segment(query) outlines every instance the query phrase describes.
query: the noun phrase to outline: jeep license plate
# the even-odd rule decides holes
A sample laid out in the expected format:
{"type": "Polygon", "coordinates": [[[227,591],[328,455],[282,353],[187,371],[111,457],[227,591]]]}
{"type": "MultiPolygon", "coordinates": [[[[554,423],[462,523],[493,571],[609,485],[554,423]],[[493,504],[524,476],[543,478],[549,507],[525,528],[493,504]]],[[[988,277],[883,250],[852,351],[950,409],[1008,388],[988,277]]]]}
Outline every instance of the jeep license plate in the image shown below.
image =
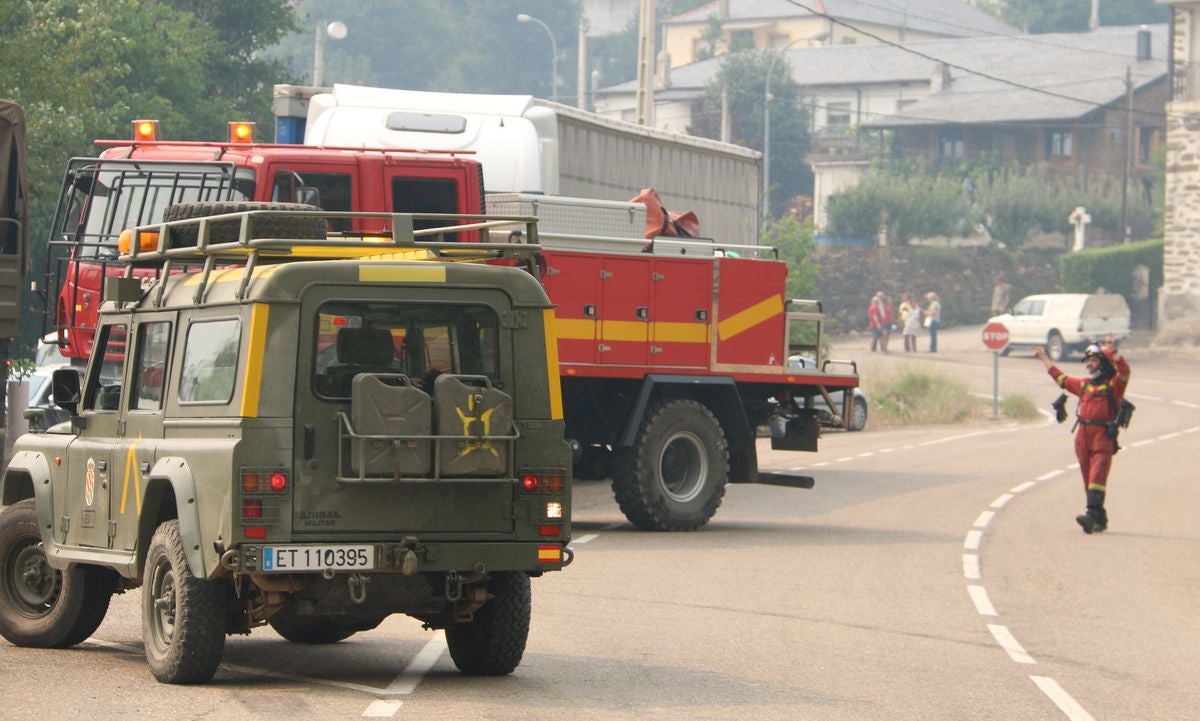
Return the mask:
{"type": "Polygon", "coordinates": [[[331,546],[265,546],[262,550],[262,570],[278,572],[300,571],[347,570],[374,569],[374,545],[333,545],[331,546]]]}

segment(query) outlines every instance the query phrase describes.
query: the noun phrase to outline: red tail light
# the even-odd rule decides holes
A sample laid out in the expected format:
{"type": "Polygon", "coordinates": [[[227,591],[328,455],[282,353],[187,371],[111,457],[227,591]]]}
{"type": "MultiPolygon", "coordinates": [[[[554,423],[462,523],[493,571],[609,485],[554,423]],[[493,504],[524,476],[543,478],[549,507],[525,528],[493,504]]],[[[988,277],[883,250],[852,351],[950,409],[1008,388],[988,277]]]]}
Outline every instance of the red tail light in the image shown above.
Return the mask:
{"type": "Polygon", "coordinates": [[[263,504],[261,499],[244,499],[242,505],[242,518],[262,519],[263,515],[263,504]]]}

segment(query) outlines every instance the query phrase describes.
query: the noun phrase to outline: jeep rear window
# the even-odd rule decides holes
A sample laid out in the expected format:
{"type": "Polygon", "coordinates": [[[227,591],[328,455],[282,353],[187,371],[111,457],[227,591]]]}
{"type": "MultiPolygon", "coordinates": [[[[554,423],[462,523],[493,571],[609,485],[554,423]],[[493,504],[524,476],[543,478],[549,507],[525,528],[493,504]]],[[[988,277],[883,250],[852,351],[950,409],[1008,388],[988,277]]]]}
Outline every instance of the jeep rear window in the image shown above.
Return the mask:
{"type": "Polygon", "coordinates": [[[319,395],[329,398],[348,398],[353,377],[360,373],[403,373],[428,391],[437,375],[444,373],[488,376],[494,383],[499,383],[498,353],[499,319],[492,307],[483,305],[368,302],[337,301],[324,304],[319,310],[314,345],[314,387],[319,395]]]}
{"type": "Polygon", "coordinates": [[[179,389],[180,403],[193,403],[208,402],[227,403],[231,400],[235,384],[241,333],[239,320],[235,319],[195,322],[188,329],[179,389]]]}

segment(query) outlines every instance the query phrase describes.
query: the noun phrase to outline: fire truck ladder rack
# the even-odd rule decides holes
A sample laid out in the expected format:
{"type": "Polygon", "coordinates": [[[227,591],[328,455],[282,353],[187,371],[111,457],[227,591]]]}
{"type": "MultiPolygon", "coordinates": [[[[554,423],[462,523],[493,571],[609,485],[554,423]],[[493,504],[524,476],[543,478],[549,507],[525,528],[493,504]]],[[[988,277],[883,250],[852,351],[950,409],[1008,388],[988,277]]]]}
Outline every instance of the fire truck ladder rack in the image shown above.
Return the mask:
{"type": "MultiPolygon", "coordinates": [[[[197,304],[203,298],[211,273],[219,264],[244,266],[244,270],[237,296],[243,298],[258,263],[313,260],[416,260],[442,262],[484,261],[497,259],[516,260],[532,270],[538,247],[537,218],[528,216],[498,216],[467,214],[427,214],[399,213],[254,210],[133,227],[128,250],[119,257],[125,265],[125,278],[132,278],[134,267],[156,267],[165,278],[176,264],[203,266],[195,296],[197,304]],[[383,220],[384,229],[357,233],[331,232],[324,238],[255,238],[253,231],[256,218],[289,218],[314,217],[326,222],[339,218],[383,220]],[[507,228],[506,242],[466,243],[443,240],[447,234],[479,230],[491,236],[493,230],[507,228]],[[176,245],[184,227],[196,227],[195,244],[176,245]],[[414,221],[441,221],[447,225],[415,230],[414,221]],[[237,224],[237,239],[213,241],[214,230],[226,238],[237,224]],[[152,250],[139,247],[153,243],[152,250]],[[512,230],[513,226],[525,226],[520,230],[512,230]]],[[[159,283],[155,303],[160,305],[166,284],[159,283]]]]}

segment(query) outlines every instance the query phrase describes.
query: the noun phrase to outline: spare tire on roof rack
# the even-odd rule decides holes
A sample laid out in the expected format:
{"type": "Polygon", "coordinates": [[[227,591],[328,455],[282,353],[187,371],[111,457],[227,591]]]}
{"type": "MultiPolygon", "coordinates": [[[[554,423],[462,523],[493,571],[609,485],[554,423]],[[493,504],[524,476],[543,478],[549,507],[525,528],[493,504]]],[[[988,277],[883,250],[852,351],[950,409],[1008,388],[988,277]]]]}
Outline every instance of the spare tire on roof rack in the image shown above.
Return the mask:
{"type": "MultiPolygon", "coordinates": [[[[173,204],[164,209],[163,222],[187,220],[248,211],[321,211],[320,207],[298,203],[226,201],[204,201],[173,204]]],[[[250,218],[250,238],[323,239],[327,237],[326,219],[320,216],[300,215],[291,216],[280,213],[250,218]]],[[[212,222],[209,227],[209,244],[235,242],[240,238],[241,220],[212,222]]],[[[173,247],[196,246],[199,234],[199,224],[188,224],[171,228],[172,242],[173,247]]]]}

